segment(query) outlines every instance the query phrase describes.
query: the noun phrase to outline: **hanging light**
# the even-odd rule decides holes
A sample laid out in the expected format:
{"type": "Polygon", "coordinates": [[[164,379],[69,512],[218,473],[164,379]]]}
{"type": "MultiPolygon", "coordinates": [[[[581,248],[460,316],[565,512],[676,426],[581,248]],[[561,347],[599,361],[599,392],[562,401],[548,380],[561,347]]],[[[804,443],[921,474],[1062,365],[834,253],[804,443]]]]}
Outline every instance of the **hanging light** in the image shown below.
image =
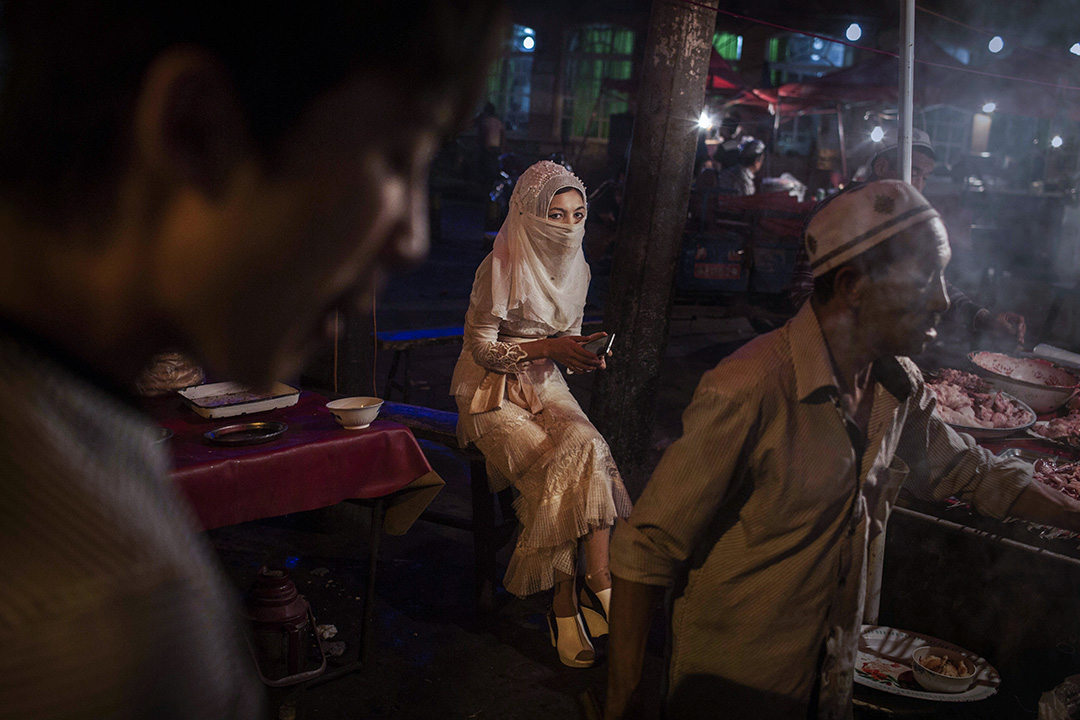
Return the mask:
{"type": "Polygon", "coordinates": [[[990,40],[988,44],[988,48],[991,53],[1000,53],[1004,46],[1004,42],[1002,36],[995,36],[990,40]]]}
{"type": "Polygon", "coordinates": [[[1080,42],[1076,42],[1078,43],[1074,43],[1070,49],[1070,51],[1072,54],[1080,56],[1080,42]]]}
{"type": "Polygon", "coordinates": [[[698,125],[701,130],[710,130],[713,126],[713,120],[707,110],[703,109],[698,120],[698,125]]]}
{"type": "Polygon", "coordinates": [[[881,142],[885,135],[884,131],[879,125],[873,128],[870,134],[870,138],[872,142],[876,143],[881,142]]]}
{"type": "Polygon", "coordinates": [[[525,36],[522,41],[522,47],[526,50],[532,50],[535,45],[535,39],[530,36],[525,36]]]}
{"type": "Polygon", "coordinates": [[[1063,144],[1063,138],[1059,135],[1055,135],[1051,140],[1050,144],[1054,148],[1060,148],[1063,144]]]}
{"type": "Polygon", "coordinates": [[[858,41],[862,36],[862,27],[857,23],[851,23],[846,30],[845,37],[852,42],[858,41]]]}
{"type": "Polygon", "coordinates": [[[991,113],[995,111],[996,107],[996,103],[991,101],[985,103],[982,107],[982,111],[985,113],[991,113]]]}

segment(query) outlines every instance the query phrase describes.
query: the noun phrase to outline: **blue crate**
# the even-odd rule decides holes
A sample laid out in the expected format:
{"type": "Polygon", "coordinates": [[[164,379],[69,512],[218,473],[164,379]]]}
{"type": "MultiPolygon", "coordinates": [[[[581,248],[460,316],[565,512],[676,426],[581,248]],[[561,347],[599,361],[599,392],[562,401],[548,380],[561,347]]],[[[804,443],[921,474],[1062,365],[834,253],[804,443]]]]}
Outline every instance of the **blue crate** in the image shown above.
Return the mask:
{"type": "Polygon", "coordinates": [[[746,253],[747,238],[741,233],[733,231],[712,234],[688,234],[683,237],[682,255],[675,288],[681,292],[704,293],[730,293],[745,292],[749,286],[749,276],[746,253]]]}

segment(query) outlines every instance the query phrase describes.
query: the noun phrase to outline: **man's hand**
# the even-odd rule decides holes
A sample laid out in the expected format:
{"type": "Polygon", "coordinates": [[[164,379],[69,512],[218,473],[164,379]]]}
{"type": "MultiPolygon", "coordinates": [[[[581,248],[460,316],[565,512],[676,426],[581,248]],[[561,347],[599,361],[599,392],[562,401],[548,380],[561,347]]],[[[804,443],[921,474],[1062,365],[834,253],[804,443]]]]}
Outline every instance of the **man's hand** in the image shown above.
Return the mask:
{"type": "Polygon", "coordinates": [[[1026,321],[1024,317],[1017,313],[1006,311],[994,315],[989,310],[983,309],[976,314],[974,326],[977,332],[985,334],[992,342],[1003,343],[1014,343],[1018,347],[1022,347],[1025,341],[1026,329],[1026,321]]]}
{"type": "Polygon", "coordinates": [[[631,711],[632,700],[640,682],[646,642],[650,623],[655,609],[663,595],[664,587],[647,585],[623,579],[613,575],[613,590],[610,607],[608,651],[608,687],[604,715],[605,720],[625,720],[633,716],[631,711]]]}
{"type": "Polygon", "coordinates": [[[1080,502],[1059,491],[1048,487],[1035,479],[1024,489],[1010,508],[1008,515],[1018,519],[1039,524],[1049,525],[1072,532],[1080,532],[1080,502]]]}

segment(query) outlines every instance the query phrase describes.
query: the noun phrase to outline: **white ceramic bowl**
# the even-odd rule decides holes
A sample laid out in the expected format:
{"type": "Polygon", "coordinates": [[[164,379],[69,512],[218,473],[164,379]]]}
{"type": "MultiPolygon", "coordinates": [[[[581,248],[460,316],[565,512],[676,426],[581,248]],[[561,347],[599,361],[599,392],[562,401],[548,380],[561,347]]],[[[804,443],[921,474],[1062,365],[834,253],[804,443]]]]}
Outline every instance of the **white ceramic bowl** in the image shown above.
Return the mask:
{"type": "Polygon", "coordinates": [[[977,669],[972,659],[952,650],[934,646],[924,645],[913,651],[911,664],[914,676],[917,682],[925,689],[933,692],[958,693],[966,691],[974,681],[977,669]],[[924,667],[920,661],[928,655],[945,656],[957,667],[960,660],[964,661],[968,667],[969,674],[959,677],[951,677],[924,667]]]}
{"type": "Polygon", "coordinates": [[[984,371],[987,381],[997,389],[1007,392],[1027,404],[1035,413],[1042,414],[1052,412],[1063,406],[1080,386],[1080,376],[1039,357],[1020,358],[1000,353],[984,352],[972,352],[969,357],[972,363],[984,371]]]}
{"type": "Polygon", "coordinates": [[[332,401],[326,404],[327,409],[332,413],[336,421],[343,427],[347,429],[362,429],[368,427],[378,416],[383,400],[375,397],[366,397],[362,396],[344,398],[332,401]]]}

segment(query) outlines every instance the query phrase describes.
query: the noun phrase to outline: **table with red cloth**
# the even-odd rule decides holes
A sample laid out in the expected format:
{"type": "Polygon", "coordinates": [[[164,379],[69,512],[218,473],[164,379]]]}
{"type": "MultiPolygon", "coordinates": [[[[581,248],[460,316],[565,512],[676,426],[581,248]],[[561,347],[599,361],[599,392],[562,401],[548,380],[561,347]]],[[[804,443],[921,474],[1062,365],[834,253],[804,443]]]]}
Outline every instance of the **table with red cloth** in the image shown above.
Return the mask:
{"type": "MultiPolygon", "coordinates": [[[[325,406],[327,398],[315,392],[301,391],[298,402],[289,407],[233,417],[210,419],[197,415],[177,394],[145,399],[145,408],[159,424],[173,433],[166,441],[173,461],[172,477],[191,505],[204,530],[329,506],[345,501],[371,501],[372,515],[366,597],[362,611],[360,657],[362,661],[371,649],[375,571],[380,530],[397,535],[404,534],[443,487],[445,482],[433,471],[411,431],[398,423],[376,420],[368,428],[350,431],[339,426],[325,406]],[[224,445],[212,443],[203,435],[210,430],[242,422],[276,422],[284,423],[288,429],[268,442],[249,445],[224,445]]],[[[322,676],[321,681],[349,672],[360,666],[358,662],[322,676]]]]}
{"type": "Polygon", "coordinates": [[[160,425],[174,432],[167,442],[174,462],[172,476],[191,503],[204,530],[328,506],[347,500],[387,499],[385,530],[393,535],[405,532],[444,485],[427,461],[410,430],[401,424],[377,420],[364,430],[347,430],[339,426],[325,407],[326,397],[304,390],[294,406],[234,417],[209,419],[196,414],[176,395],[147,401],[148,409],[160,425]],[[287,424],[286,432],[266,443],[237,446],[215,444],[203,437],[206,432],[226,425],[252,421],[277,421],[287,424]]]}

